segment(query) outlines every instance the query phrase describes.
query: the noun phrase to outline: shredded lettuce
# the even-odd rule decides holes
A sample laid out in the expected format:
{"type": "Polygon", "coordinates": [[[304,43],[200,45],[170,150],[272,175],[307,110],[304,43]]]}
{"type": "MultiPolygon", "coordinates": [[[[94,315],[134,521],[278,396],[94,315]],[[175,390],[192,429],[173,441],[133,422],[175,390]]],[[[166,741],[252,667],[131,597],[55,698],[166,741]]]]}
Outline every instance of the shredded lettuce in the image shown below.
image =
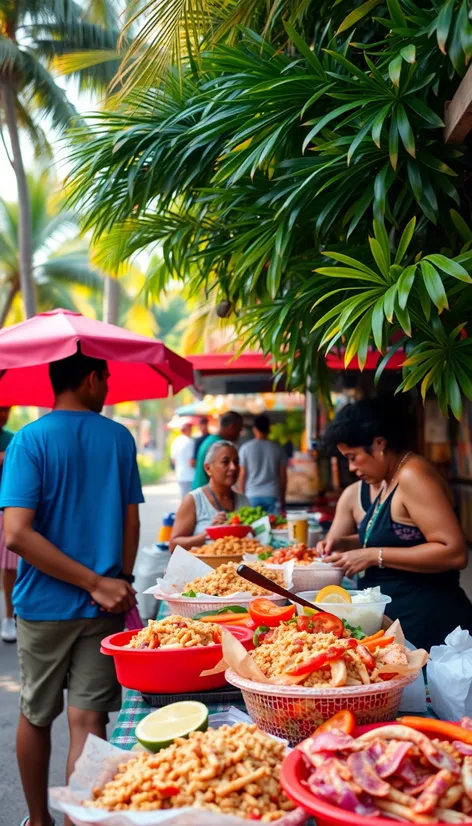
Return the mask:
{"type": "Polygon", "coordinates": [[[346,619],[342,619],[345,629],[351,632],[351,636],[355,639],[360,640],[364,639],[367,635],[365,634],[360,626],[354,627],[348,623],[346,619]]]}

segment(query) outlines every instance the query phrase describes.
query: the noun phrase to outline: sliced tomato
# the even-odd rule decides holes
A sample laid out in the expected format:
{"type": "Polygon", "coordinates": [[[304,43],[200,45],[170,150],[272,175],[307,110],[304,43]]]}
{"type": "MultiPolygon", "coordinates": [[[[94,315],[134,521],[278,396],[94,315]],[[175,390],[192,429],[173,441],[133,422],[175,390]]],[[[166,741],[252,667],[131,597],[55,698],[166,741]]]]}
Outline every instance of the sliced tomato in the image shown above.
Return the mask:
{"type": "Polygon", "coordinates": [[[300,616],[297,616],[296,622],[296,626],[298,631],[312,631],[311,621],[311,617],[304,615],[300,616]]]}
{"type": "Polygon", "coordinates": [[[221,635],[219,631],[214,631],[213,634],[213,642],[216,644],[221,644],[222,640],[221,639],[221,635]]]}
{"type": "Polygon", "coordinates": [[[294,605],[284,606],[279,606],[265,598],[259,597],[249,604],[249,614],[257,626],[262,625],[272,627],[276,627],[283,621],[289,620],[294,616],[296,609],[294,605]]]}
{"type": "Polygon", "coordinates": [[[356,725],[356,720],[354,714],[349,710],[345,709],[338,712],[322,724],[315,730],[314,735],[325,732],[332,731],[341,731],[349,735],[353,735],[356,725]]]}
{"type": "Polygon", "coordinates": [[[329,613],[322,613],[320,612],[308,618],[311,624],[311,630],[315,633],[332,633],[339,638],[343,637],[344,629],[344,625],[341,619],[334,615],[329,613]]]}

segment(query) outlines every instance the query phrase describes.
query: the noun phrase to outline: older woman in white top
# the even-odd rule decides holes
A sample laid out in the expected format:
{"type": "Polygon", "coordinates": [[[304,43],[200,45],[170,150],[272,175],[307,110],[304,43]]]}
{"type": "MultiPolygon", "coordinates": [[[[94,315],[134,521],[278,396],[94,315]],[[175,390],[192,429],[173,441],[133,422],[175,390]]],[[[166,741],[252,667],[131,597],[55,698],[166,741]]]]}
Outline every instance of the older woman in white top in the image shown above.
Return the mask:
{"type": "Polygon", "coordinates": [[[235,492],[233,488],[237,481],[239,472],[239,464],[238,451],[231,442],[221,440],[211,445],[205,458],[204,468],[210,479],[209,484],[192,491],[185,496],[177,512],[170,542],[171,552],[178,545],[186,549],[201,546],[209,540],[206,530],[209,526],[224,524],[228,513],[249,505],[249,501],[245,495],[235,492]]]}

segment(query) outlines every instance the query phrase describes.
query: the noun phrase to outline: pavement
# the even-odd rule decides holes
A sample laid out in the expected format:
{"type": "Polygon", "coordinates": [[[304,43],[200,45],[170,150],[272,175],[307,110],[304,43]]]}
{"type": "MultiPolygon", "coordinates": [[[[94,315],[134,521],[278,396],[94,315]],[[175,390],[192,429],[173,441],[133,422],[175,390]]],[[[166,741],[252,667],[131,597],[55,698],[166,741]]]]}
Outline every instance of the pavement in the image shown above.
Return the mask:
{"type": "MultiPolygon", "coordinates": [[[[6,645],[0,641],[0,826],[19,826],[23,817],[27,814],[17,767],[15,748],[16,727],[18,715],[19,687],[19,670],[15,645],[6,645]]],[[[163,517],[167,512],[176,510],[179,503],[178,488],[175,482],[170,481],[144,489],[146,503],[140,507],[141,529],[140,548],[149,547],[154,544],[163,517]]],[[[64,769],[68,748],[68,733],[66,717],[64,713],[53,723],[53,742],[50,772],[50,785],[64,785],[64,769]]],[[[160,567],[162,572],[169,556],[162,552],[158,557],[160,567]]],[[[111,715],[109,731],[112,729],[117,715],[111,715]]],[[[3,616],[3,601],[0,594],[0,616],[3,616]]],[[[62,826],[62,818],[56,818],[56,826],[62,826]]]]}

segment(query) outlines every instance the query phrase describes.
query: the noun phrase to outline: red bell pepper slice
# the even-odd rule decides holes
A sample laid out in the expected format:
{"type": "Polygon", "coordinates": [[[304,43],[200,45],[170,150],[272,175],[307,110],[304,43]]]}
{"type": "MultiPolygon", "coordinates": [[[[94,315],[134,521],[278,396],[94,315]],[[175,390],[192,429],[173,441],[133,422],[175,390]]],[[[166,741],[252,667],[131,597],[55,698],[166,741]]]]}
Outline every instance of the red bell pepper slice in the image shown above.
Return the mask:
{"type": "Polygon", "coordinates": [[[299,676],[312,673],[318,670],[333,660],[342,658],[346,650],[350,648],[357,648],[357,641],[351,637],[349,640],[346,640],[347,646],[331,646],[325,651],[321,652],[303,663],[298,664],[285,673],[289,676],[299,676]]]}

